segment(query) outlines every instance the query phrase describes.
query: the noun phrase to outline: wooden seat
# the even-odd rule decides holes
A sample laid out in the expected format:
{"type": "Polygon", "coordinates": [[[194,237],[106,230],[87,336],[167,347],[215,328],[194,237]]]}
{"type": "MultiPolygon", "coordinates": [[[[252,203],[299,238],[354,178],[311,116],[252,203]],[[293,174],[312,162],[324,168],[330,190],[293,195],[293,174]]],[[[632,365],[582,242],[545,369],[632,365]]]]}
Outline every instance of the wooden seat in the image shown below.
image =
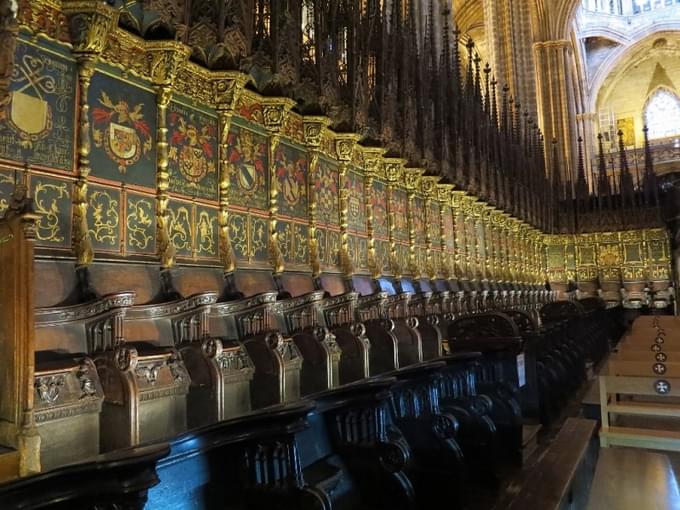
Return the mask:
{"type": "MultiPolygon", "coordinates": [[[[518,493],[506,510],[524,510],[528,509],[559,510],[570,504],[577,508],[583,508],[586,503],[594,464],[587,461],[592,449],[592,441],[596,426],[596,421],[574,418],[568,418],[557,436],[543,456],[524,478],[518,493]]],[[[618,508],[606,505],[599,508],[618,508]]]]}
{"type": "Polygon", "coordinates": [[[618,510],[674,510],[680,507],[680,495],[675,474],[667,455],[628,448],[603,449],[600,453],[588,503],[587,510],[598,510],[611,508],[618,510]]]}

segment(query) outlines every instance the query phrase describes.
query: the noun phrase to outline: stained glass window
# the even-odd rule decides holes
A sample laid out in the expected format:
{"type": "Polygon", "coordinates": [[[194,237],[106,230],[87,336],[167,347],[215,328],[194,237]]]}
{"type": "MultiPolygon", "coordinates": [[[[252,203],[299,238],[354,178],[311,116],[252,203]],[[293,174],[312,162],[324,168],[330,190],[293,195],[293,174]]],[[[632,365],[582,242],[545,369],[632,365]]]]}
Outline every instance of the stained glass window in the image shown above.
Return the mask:
{"type": "Polygon", "coordinates": [[[676,135],[680,135],[680,98],[674,93],[667,89],[662,88],[655,91],[648,101],[644,112],[645,122],[649,130],[649,135],[650,139],[655,139],[668,137],[676,135]]]}

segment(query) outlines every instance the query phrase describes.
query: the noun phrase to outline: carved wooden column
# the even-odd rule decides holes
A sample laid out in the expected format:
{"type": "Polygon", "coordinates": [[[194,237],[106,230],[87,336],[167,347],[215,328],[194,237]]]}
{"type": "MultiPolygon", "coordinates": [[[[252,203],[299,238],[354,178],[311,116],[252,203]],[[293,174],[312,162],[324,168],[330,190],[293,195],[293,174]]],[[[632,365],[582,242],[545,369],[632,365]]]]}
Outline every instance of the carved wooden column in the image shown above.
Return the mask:
{"type": "MultiPolygon", "coordinates": [[[[437,188],[440,177],[423,176],[421,179],[421,189],[425,199],[425,231],[426,253],[426,262],[425,273],[430,280],[434,280],[437,276],[437,267],[441,273],[444,265],[443,260],[443,255],[445,252],[445,246],[442,246],[442,256],[438,264],[435,264],[434,255],[434,246],[444,240],[443,236],[439,239],[433,239],[431,227],[436,221],[440,228],[437,230],[441,233],[442,229],[441,220],[441,212],[438,217],[434,217],[432,210],[432,205],[438,201],[438,190],[437,188]]],[[[438,209],[441,211],[441,205],[438,209]]]]}
{"type": "Polygon", "coordinates": [[[397,255],[396,242],[394,234],[396,225],[395,214],[393,207],[394,192],[396,188],[402,180],[405,160],[397,158],[384,158],[384,166],[387,179],[387,206],[388,226],[390,251],[389,258],[389,264],[390,270],[394,278],[398,280],[402,275],[403,268],[402,268],[397,255]]]}
{"type": "Polygon", "coordinates": [[[268,248],[270,264],[278,284],[278,276],[284,271],[285,266],[278,239],[277,223],[278,217],[278,179],[276,173],[276,154],[280,142],[281,132],[286,117],[294,105],[294,101],[284,98],[266,98],[263,102],[263,118],[265,126],[269,134],[268,147],[268,156],[270,187],[269,206],[269,237],[268,248]]]}
{"type": "Polygon", "coordinates": [[[94,260],[94,251],[91,243],[87,216],[88,204],[88,178],[91,171],[89,158],[91,150],[88,95],[89,88],[95,64],[105,47],[109,36],[117,27],[119,12],[106,4],[95,0],[85,1],[64,0],[62,8],[68,19],[74,54],[78,63],[79,97],[79,111],[77,177],[73,190],[72,237],[72,248],[76,258],[76,267],[81,284],[79,288],[81,301],[89,301],[97,298],[96,292],[90,288],[87,268],[94,260]]]}
{"type": "Polygon", "coordinates": [[[307,188],[308,192],[308,217],[309,223],[308,236],[309,260],[312,272],[312,276],[316,281],[321,275],[321,264],[319,256],[318,243],[316,236],[317,226],[317,201],[315,184],[318,178],[318,170],[321,140],[323,130],[331,123],[329,118],[322,116],[304,116],[303,118],[305,145],[308,151],[308,159],[309,163],[308,170],[307,188]]]}
{"type": "MultiPolygon", "coordinates": [[[[360,136],[353,133],[344,133],[342,134],[335,134],[334,140],[336,157],[340,163],[339,168],[339,212],[340,232],[339,263],[345,279],[349,281],[353,275],[354,269],[349,249],[348,227],[349,217],[348,218],[350,191],[347,187],[347,175],[354,151],[355,146],[360,136]]],[[[351,286],[347,285],[347,290],[351,290],[351,286]]],[[[367,188],[364,196],[368,196],[367,188]]]]}
{"type": "Polygon", "coordinates": [[[218,115],[219,145],[218,173],[219,179],[219,210],[218,223],[219,245],[218,252],[225,280],[224,292],[220,300],[233,294],[237,291],[233,276],[236,267],[235,258],[229,232],[229,194],[231,179],[231,169],[228,159],[228,152],[229,144],[228,139],[233,116],[239,98],[247,80],[247,76],[237,72],[221,72],[213,79],[213,95],[218,115]]]}
{"type": "Polygon", "coordinates": [[[469,275],[468,268],[468,260],[467,245],[465,225],[465,218],[462,207],[466,195],[464,191],[452,191],[452,213],[454,221],[455,242],[454,263],[454,274],[457,278],[467,280],[469,275]]]}
{"type": "Polygon", "coordinates": [[[167,121],[167,111],[172,95],[172,84],[181,65],[185,63],[190,54],[190,48],[178,42],[172,41],[155,41],[146,43],[146,50],[149,56],[150,64],[149,70],[156,93],[157,113],[156,148],[157,155],[156,168],[156,234],[157,252],[160,262],[162,291],[168,300],[176,299],[181,296],[174,288],[170,271],[176,264],[176,250],[169,236],[170,218],[168,209],[169,197],[168,193],[169,183],[168,167],[169,163],[169,147],[167,121]]]}
{"type": "Polygon", "coordinates": [[[34,341],[34,258],[35,222],[41,217],[33,212],[31,199],[27,198],[28,191],[23,181],[16,188],[4,217],[0,222],[0,264],[3,269],[0,274],[0,363],[0,444],[12,448],[16,451],[1,456],[0,481],[5,477],[25,476],[40,471],[40,437],[35,425],[33,401],[34,389],[35,350],[34,341]]]}
{"type": "Polygon", "coordinates": [[[16,5],[12,0],[0,0],[0,108],[3,108],[8,102],[10,97],[9,92],[10,83],[14,68],[15,53],[16,45],[19,29],[19,25],[16,18],[17,14],[16,5]]]}
{"type": "Polygon", "coordinates": [[[454,225],[451,206],[453,185],[447,184],[437,184],[436,190],[438,199],[440,203],[440,239],[442,255],[442,276],[446,279],[450,279],[455,273],[455,263],[454,259],[455,247],[455,230],[447,234],[446,227],[448,221],[450,225],[454,225]],[[452,243],[448,241],[448,235],[453,235],[452,243]],[[451,244],[454,249],[449,249],[451,244]]]}
{"type": "Polygon", "coordinates": [[[484,237],[484,278],[492,283],[495,279],[494,255],[496,247],[494,240],[494,234],[491,220],[494,208],[488,204],[484,204],[481,215],[481,219],[483,227],[484,237]]]}
{"type": "Polygon", "coordinates": [[[416,168],[403,168],[403,180],[407,193],[408,200],[407,207],[407,219],[409,239],[409,257],[408,268],[414,279],[419,278],[422,272],[425,268],[418,267],[416,253],[416,236],[414,214],[415,200],[416,192],[420,185],[420,180],[424,170],[416,168]]]}
{"type": "Polygon", "coordinates": [[[383,268],[377,257],[375,246],[374,219],[373,210],[373,183],[375,178],[381,172],[382,162],[381,157],[384,151],[382,148],[374,148],[362,147],[364,162],[365,180],[364,180],[366,200],[366,219],[368,242],[368,266],[372,277],[375,281],[382,275],[383,268]]]}

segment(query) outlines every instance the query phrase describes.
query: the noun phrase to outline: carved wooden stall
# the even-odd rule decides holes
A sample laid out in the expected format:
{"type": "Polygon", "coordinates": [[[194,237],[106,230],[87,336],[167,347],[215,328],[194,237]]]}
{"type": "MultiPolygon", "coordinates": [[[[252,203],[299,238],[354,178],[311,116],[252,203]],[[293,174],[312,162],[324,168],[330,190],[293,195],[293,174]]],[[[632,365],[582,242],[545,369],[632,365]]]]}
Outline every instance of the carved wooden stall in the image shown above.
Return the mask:
{"type": "MultiPolygon", "coordinates": [[[[166,472],[186,453],[218,463],[223,452],[245,454],[250,480],[245,498],[257,508],[272,504],[283,493],[287,504],[345,508],[330,488],[339,479],[340,493],[374,506],[408,508],[415,500],[407,471],[427,487],[428,459],[444,444],[437,466],[453,478],[462,470],[451,414],[462,422],[462,451],[474,457],[497,439],[493,426],[507,424],[515,435],[519,414],[508,361],[523,345],[518,332],[476,331],[466,350],[485,350],[483,358],[422,365],[450,351],[456,352],[465,320],[474,326],[492,309],[520,308],[530,313],[552,298],[536,286],[572,274],[567,236],[559,236],[552,217],[561,213],[560,193],[549,193],[561,173],[546,170],[542,138],[477,59],[473,45],[452,28],[450,10],[431,8],[427,30],[418,27],[414,2],[336,1],[332,13],[324,2],[259,0],[221,5],[193,1],[181,9],[166,1],[39,0],[21,3],[16,22],[0,12],[0,208],[9,207],[0,228],[1,292],[3,392],[0,402],[0,445],[13,449],[6,456],[13,476],[38,470],[41,450],[44,470],[79,456],[160,439],[200,426],[200,432],[175,439],[166,472]],[[408,441],[392,438],[384,412],[390,400],[393,423],[408,423],[412,443],[423,433],[433,439],[410,459],[408,441]],[[256,409],[297,401],[302,396],[319,399],[317,410],[305,404],[240,418],[256,409]],[[322,453],[296,450],[310,435],[325,439],[322,453]],[[365,485],[368,474],[377,475],[389,495],[383,499],[365,485]],[[212,439],[237,446],[203,455],[212,439]],[[82,440],[72,452],[58,446],[78,435],[82,440]],[[349,432],[328,425],[340,417],[349,421],[349,432]],[[395,381],[364,379],[398,370],[395,381]],[[257,442],[237,437],[253,425],[257,442]],[[395,405],[401,399],[406,407],[425,405],[423,413],[395,405]],[[357,424],[370,430],[358,439],[357,424]],[[493,345],[489,337],[513,338],[493,345]],[[324,470],[339,458],[336,472],[324,470]]],[[[659,294],[663,291],[665,261],[661,234],[646,260],[659,294]]]]}

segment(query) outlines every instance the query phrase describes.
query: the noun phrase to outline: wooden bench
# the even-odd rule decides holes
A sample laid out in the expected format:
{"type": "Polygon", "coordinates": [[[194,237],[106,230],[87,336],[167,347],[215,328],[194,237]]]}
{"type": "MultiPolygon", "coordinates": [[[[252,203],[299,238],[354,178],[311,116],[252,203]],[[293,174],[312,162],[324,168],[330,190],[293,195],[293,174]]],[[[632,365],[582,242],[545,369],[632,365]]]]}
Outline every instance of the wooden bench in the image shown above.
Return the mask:
{"type": "MultiPolygon", "coordinates": [[[[575,418],[569,418],[545,453],[532,469],[521,479],[521,489],[506,510],[525,510],[529,509],[552,510],[564,510],[568,508],[584,508],[586,503],[595,466],[593,459],[596,449],[592,440],[595,432],[596,422],[591,420],[575,418]]],[[[619,508],[606,505],[601,508],[619,508]]]]}
{"type": "Polygon", "coordinates": [[[655,317],[651,319],[641,317],[633,323],[632,331],[620,344],[617,352],[612,355],[599,379],[599,383],[602,429],[600,437],[602,447],[617,445],[680,451],[680,435],[677,431],[677,420],[680,416],[680,365],[677,351],[668,351],[669,347],[679,349],[680,341],[664,333],[677,331],[676,327],[660,328],[659,323],[673,324],[671,321],[661,321],[655,317]]]}

